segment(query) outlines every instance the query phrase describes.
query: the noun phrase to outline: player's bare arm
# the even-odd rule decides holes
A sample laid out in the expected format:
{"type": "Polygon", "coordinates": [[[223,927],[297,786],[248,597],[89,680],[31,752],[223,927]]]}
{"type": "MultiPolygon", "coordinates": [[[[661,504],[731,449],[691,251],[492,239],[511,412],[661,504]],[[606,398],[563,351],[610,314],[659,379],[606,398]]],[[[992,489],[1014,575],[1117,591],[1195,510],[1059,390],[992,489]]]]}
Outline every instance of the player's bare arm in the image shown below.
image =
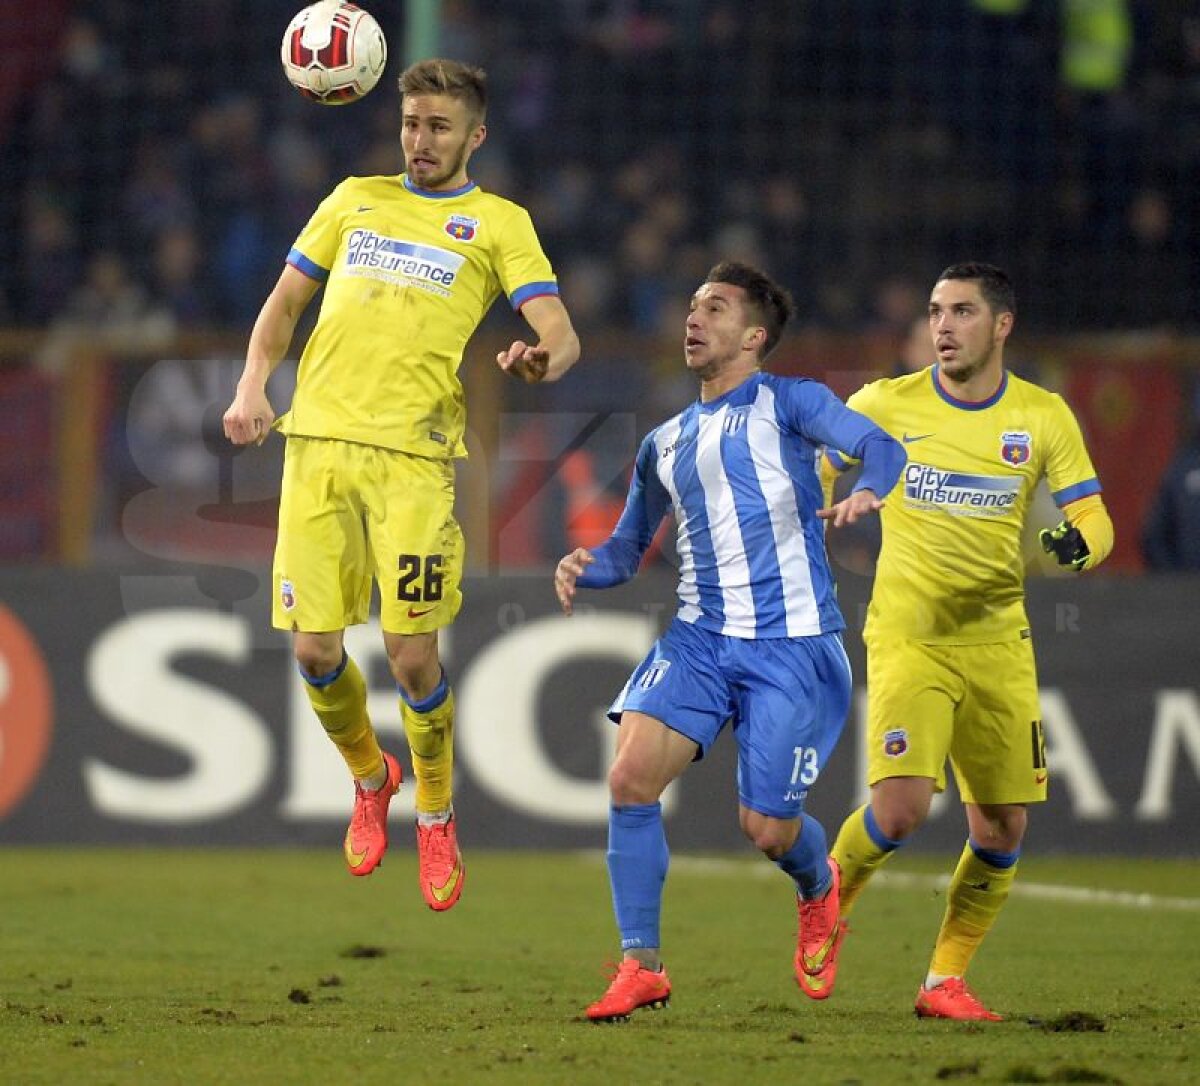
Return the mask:
{"type": "Polygon", "coordinates": [[[239,380],[235,397],[223,418],[224,432],[233,444],[263,443],[276,416],[265,391],[268,378],[286,354],[299,318],[319,287],[318,283],[288,264],[261,309],[251,334],[244,370],[239,380]]]}
{"type": "Polygon", "coordinates": [[[885,505],[870,488],[864,488],[854,492],[844,499],[828,507],[817,511],[817,517],[832,522],[833,527],[837,528],[854,523],[863,517],[875,513],[885,505]]]}
{"type": "Polygon", "coordinates": [[[569,616],[573,611],[573,601],[576,594],[576,583],[587,567],[595,561],[590,551],[581,547],[576,549],[561,559],[556,569],[554,580],[556,595],[565,614],[569,616]]]}
{"type": "Polygon", "coordinates": [[[497,363],[503,371],[529,384],[558,380],[579,358],[580,344],[565,307],[556,295],[544,295],[530,300],[522,306],[521,312],[538,337],[538,342],[531,345],[522,340],[515,340],[507,350],[497,353],[497,363]]]}

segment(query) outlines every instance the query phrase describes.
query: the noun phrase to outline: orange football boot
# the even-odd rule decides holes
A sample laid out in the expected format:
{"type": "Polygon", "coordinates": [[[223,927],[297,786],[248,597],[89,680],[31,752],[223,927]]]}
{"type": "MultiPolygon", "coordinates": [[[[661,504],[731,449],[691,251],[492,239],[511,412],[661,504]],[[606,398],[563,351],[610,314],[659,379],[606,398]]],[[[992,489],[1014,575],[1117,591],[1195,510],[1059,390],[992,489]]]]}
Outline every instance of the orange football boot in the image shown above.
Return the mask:
{"type": "Polygon", "coordinates": [[[445,911],[454,906],[460,898],[465,881],[465,869],[457,841],[455,816],[451,815],[448,821],[440,824],[424,825],[417,823],[417,843],[419,863],[419,881],[422,894],[429,908],[435,911],[445,911]]]}
{"type": "Polygon", "coordinates": [[[397,760],[385,751],[383,755],[387,776],[385,784],[378,790],[364,789],[359,781],[355,781],[355,802],[353,814],[344,842],[344,852],[351,873],[356,876],[367,876],[380,864],[388,845],[387,826],[387,814],[391,799],[399,789],[402,779],[402,770],[397,760]]]}
{"type": "Polygon", "coordinates": [[[960,977],[950,977],[931,989],[921,986],[916,997],[915,1014],[922,1018],[937,1018],[970,1021],[1003,1021],[1002,1016],[986,1008],[960,977]]]}
{"type": "Polygon", "coordinates": [[[643,1007],[657,1009],[667,1006],[671,993],[671,984],[665,968],[657,972],[645,967],[637,959],[629,958],[622,961],[613,976],[609,987],[603,997],[586,1008],[586,1017],[593,1022],[626,1022],[634,1010],[643,1007]]]}
{"type": "Polygon", "coordinates": [[[832,993],[836,977],[839,951],[848,926],[839,918],[840,866],[830,857],[828,862],[832,877],[829,889],[822,898],[815,900],[797,899],[799,919],[797,945],[794,961],[795,974],[802,991],[813,1000],[824,1000],[832,993]]]}

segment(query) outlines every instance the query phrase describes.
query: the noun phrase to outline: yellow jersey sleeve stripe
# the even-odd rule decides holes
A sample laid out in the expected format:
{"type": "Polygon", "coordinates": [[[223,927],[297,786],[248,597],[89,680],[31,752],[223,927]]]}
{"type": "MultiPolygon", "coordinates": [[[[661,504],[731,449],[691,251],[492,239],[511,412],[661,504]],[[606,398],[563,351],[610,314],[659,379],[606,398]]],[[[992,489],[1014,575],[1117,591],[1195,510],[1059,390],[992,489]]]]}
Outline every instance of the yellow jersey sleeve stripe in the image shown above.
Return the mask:
{"type": "Polygon", "coordinates": [[[309,278],[321,283],[325,282],[329,275],[329,271],[307,257],[295,247],[289,251],[286,262],[309,278]]]}
{"type": "Polygon", "coordinates": [[[1091,478],[1053,493],[1052,496],[1057,506],[1061,508],[1070,503],[1101,492],[1101,487],[1097,478],[1091,478]]]}
{"type": "Polygon", "coordinates": [[[554,281],[543,281],[526,284],[514,291],[510,297],[510,304],[514,310],[519,310],[521,306],[533,298],[548,295],[558,296],[559,292],[558,284],[554,281]]]}

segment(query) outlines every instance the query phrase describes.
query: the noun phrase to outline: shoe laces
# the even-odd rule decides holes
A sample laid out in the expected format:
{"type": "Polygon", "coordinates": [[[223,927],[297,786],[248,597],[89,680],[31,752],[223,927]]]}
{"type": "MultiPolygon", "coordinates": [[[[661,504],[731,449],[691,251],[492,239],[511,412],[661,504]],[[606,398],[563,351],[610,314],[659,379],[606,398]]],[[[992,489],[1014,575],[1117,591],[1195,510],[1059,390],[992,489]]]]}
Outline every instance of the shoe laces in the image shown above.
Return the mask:
{"type": "Polygon", "coordinates": [[[449,875],[458,863],[458,850],[456,837],[452,832],[452,819],[444,823],[438,823],[426,826],[422,825],[418,826],[427,863],[433,868],[436,875],[449,875]]]}
{"type": "Polygon", "coordinates": [[[359,781],[355,781],[356,800],[352,817],[352,829],[378,830],[384,825],[384,806],[382,802],[388,786],[386,782],[382,788],[375,790],[364,788],[359,781]]]}
{"type": "Polygon", "coordinates": [[[827,894],[818,899],[798,899],[800,924],[802,933],[808,937],[819,936],[818,941],[823,942],[837,926],[838,919],[835,913],[832,924],[828,920],[828,914],[833,911],[828,908],[829,898],[827,894]]]}
{"type": "Polygon", "coordinates": [[[944,991],[949,998],[962,1001],[969,1004],[974,1008],[986,1009],[980,1000],[967,985],[963,978],[951,977],[943,981],[932,990],[940,989],[944,991]]]}
{"type": "Polygon", "coordinates": [[[610,983],[609,992],[614,993],[637,983],[639,973],[645,968],[636,958],[623,959],[620,963],[608,962],[604,969],[605,974],[610,983]]]}

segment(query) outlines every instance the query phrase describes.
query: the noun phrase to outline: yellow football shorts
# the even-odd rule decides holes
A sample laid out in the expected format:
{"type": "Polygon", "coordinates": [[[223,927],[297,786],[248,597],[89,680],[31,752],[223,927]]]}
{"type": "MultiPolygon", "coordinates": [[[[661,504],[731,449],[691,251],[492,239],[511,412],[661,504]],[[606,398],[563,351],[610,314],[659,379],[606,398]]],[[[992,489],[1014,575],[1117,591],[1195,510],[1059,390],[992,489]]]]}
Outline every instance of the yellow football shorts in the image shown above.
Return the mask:
{"type": "Polygon", "coordinates": [[[1045,801],[1047,790],[1047,772],[1033,646],[1029,637],[1009,642],[973,645],[942,645],[890,638],[868,638],[868,768],[870,785],[888,777],[917,776],[934,778],[938,792],[946,787],[945,764],[949,757],[963,802],[990,804],[1015,804],[1045,801]]]}
{"type": "Polygon", "coordinates": [[[285,457],[274,568],[273,624],[278,628],[304,632],[328,632],[368,620],[372,578],[379,583],[383,630],[403,634],[430,632],[451,623],[461,605],[461,581],[464,550],[462,532],[454,516],[454,465],[377,447],[329,439],[288,437],[285,457]]]}

